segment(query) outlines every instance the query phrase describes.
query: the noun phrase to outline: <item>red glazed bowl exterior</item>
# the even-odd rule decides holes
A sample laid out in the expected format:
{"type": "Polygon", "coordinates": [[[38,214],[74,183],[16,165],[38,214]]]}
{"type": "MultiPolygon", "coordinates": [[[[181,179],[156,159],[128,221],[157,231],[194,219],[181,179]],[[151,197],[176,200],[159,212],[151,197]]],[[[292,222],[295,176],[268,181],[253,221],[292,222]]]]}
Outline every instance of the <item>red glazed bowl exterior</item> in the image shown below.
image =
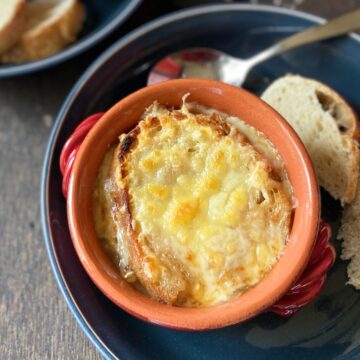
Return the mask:
{"type": "Polygon", "coordinates": [[[320,214],[319,190],[313,168],[307,152],[295,132],[277,112],[257,97],[241,89],[215,81],[199,79],[177,79],[144,88],[124,98],[105,113],[89,132],[76,155],[72,173],[69,177],[68,198],[68,220],[72,239],[79,257],[85,269],[94,282],[104,294],[120,307],[139,318],[156,324],[178,329],[195,330],[218,328],[237,323],[250,318],[269,308],[289,290],[302,273],[310,257],[317,234],[320,214]],[[285,164],[296,200],[296,207],[290,235],[283,254],[276,265],[262,281],[242,295],[223,304],[204,308],[187,308],[165,305],[151,299],[132,288],[120,275],[118,271],[103,249],[96,235],[92,214],[92,193],[98,169],[109,145],[116,141],[121,133],[128,131],[136,125],[145,109],[155,101],[171,106],[181,106],[182,97],[190,92],[188,99],[240,118],[264,133],[278,151],[285,164]]]}

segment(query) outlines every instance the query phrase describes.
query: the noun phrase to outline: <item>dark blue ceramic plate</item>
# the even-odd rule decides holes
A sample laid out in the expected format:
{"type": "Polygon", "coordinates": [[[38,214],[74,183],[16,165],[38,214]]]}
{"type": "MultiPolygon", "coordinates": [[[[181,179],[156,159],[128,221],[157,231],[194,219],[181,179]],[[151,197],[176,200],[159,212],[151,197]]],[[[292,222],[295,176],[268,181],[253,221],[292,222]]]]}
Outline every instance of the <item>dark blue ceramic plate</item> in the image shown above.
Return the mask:
{"type": "Polygon", "coordinates": [[[116,28],[123,23],[136,8],[140,4],[141,0],[106,0],[106,7],[103,0],[85,0],[84,4],[86,8],[86,17],[83,31],[80,34],[78,40],[61,52],[53,56],[37,61],[16,65],[0,65],[0,78],[21,75],[41,70],[63,62],[77,55],[91,47],[101,40],[116,28]]]}
{"type": "MultiPolygon", "coordinates": [[[[76,85],[66,101],[54,127],[49,144],[44,165],[42,185],[42,216],[45,241],[55,275],[65,299],[84,331],[105,357],[127,359],[293,359],[360,359],[360,293],[346,285],[346,263],[338,260],[330,272],[325,289],[315,302],[307,306],[292,318],[286,319],[270,314],[263,314],[246,323],[217,330],[194,333],[175,331],[154,326],[132,317],[115,306],[95,287],[82,268],[74,251],[68,232],[64,199],[61,192],[61,179],[58,163],[60,151],[65,141],[78,123],[89,114],[107,109],[125,95],[145,85],[149,67],[156,61],[172,51],[194,46],[210,46],[244,58],[294,32],[323,20],[303,13],[264,6],[234,5],[217,5],[191,9],[163,17],[139,28],[116,43],[89,68],[76,85]]],[[[270,81],[289,72],[297,73],[318,79],[328,84],[345,96],[359,113],[360,107],[360,39],[357,35],[312,45],[288,53],[256,68],[250,77],[245,87],[259,94],[270,81]]],[[[334,231],[333,241],[339,250],[339,245],[335,239],[340,217],[340,205],[324,193],[322,199],[324,218],[331,223],[334,231]]]]}

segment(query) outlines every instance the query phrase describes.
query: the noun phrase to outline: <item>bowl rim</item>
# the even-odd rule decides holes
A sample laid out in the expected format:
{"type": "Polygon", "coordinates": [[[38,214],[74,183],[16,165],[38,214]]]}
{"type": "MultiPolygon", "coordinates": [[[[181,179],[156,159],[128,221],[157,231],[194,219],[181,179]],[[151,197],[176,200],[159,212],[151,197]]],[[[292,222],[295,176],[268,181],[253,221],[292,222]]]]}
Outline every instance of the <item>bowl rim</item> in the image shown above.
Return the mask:
{"type": "Polygon", "coordinates": [[[125,0],[128,2],[122,11],[109,22],[97,30],[85,36],[59,52],[46,58],[34,61],[22,63],[23,64],[0,64],[0,78],[5,78],[19,76],[32,73],[39,71],[44,70],[62,63],[74,57],[79,55],[98,43],[109,35],[113,31],[128,19],[128,18],[137,8],[143,0],[125,0]]]}
{"type": "MultiPolygon", "coordinates": [[[[244,90],[217,81],[200,79],[179,79],[168,81],[143,88],[125,97],[108,110],[103,117],[90,131],[81,146],[74,164],[73,172],[70,178],[67,205],[69,229],[74,246],[82,264],[89,276],[101,291],[118,306],[139,318],[166,327],[184,330],[198,330],[218,328],[241,322],[261,312],[270,306],[284,294],[301,274],[306,265],[316,238],[320,214],[319,190],[314,171],[308,154],[300,139],[288,123],[272,108],[254,95],[244,90]],[[271,118],[283,135],[287,136],[289,143],[299,154],[297,169],[301,168],[307,184],[305,195],[306,204],[296,210],[307,214],[307,227],[301,228],[302,234],[301,242],[294,240],[291,234],[297,231],[299,236],[299,222],[295,214],[295,224],[290,235],[290,241],[276,266],[255,286],[241,296],[222,304],[204,308],[186,308],[164,305],[152,300],[137,292],[129,293],[116,283],[113,276],[109,271],[104,269],[103,263],[99,265],[98,257],[91,254],[84,239],[84,230],[81,230],[82,223],[80,216],[78,195],[82,187],[80,179],[81,173],[94,146],[98,140],[98,134],[116,120],[119,112],[123,112],[146,97],[158,91],[163,92],[169,91],[174,88],[186,89],[191,92],[191,89],[200,88],[204,90],[229,92],[233,95],[249,99],[257,104],[260,110],[266,113],[271,118]],[[284,264],[294,251],[294,246],[298,250],[293,263],[286,263],[287,272],[280,272],[280,267],[285,268],[284,264]],[[279,276],[283,278],[281,282],[270,282],[276,280],[279,276]]],[[[287,166],[289,175],[295,177],[296,169],[292,170],[287,166]]],[[[289,161],[284,163],[289,166],[289,161]]]]}

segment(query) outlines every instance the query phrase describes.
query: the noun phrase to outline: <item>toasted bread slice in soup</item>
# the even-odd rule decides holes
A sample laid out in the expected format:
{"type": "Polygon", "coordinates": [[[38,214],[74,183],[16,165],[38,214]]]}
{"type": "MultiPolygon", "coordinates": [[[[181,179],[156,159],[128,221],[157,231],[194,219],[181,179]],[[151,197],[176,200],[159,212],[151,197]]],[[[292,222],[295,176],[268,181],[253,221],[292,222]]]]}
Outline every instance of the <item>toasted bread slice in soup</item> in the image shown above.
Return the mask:
{"type": "Polygon", "coordinates": [[[115,186],[111,194],[113,202],[113,216],[122,234],[118,239],[118,246],[122,261],[126,263],[126,269],[132,269],[138,279],[152,297],[164,303],[189,306],[200,305],[212,305],[229,299],[231,295],[241,292],[257,283],[275,263],[285,243],[290,226],[292,207],[291,196],[284,189],[285,185],[268,161],[255,150],[240,131],[216,113],[210,115],[191,113],[184,104],[182,110],[170,110],[154,111],[151,107],[145,117],[130,133],[121,135],[120,143],[114,151],[111,172],[115,186]],[[248,235],[266,237],[268,243],[260,246],[248,259],[252,264],[237,263],[250,252],[248,235]],[[248,228],[240,227],[245,216],[248,228]],[[247,184],[245,190],[240,184],[247,184]]]}
{"type": "Polygon", "coordinates": [[[21,35],[25,28],[25,0],[0,0],[0,55],[4,53],[12,47],[19,39],[21,35]]]}
{"type": "Polygon", "coordinates": [[[291,125],[301,138],[311,157],[320,185],[326,189],[335,199],[339,199],[342,204],[349,203],[354,199],[357,187],[359,168],[359,154],[358,143],[360,131],[357,119],[353,110],[341,96],[333,90],[318,81],[295,75],[288,75],[273,82],[263,93],[262,98],[282,115],[291,125]]]}
{"type": "Polygon", "coordinates": [[[85,11],[83,5],[77,0],[32,0],[26,4],[26,27],[17,44],[1,57],[1,61],[5,63],[19,63],[38,60],[52,55],[58,52],[75,40],[78,34],[82,28],[85,16],[85,11]]]}

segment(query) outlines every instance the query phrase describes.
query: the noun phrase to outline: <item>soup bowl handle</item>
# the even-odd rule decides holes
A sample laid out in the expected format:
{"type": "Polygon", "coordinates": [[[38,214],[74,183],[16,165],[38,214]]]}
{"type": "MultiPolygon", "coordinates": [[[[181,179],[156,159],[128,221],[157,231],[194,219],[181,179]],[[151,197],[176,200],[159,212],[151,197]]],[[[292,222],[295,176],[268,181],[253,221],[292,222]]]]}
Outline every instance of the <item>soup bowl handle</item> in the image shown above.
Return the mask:
{"type": "MultiPolygon", "coordinates": [[[[293,315],[303,307],[312,301],[319,295],[325,284],[327,273],[333,265],[336,257],[336,253],[334,247],[330,244],[331,232],[331,226],[322,219],[320,223],[316,241],[308,263],[300,276],[289,290],[274,304],[267,310],[283,317],[289,317],[293,315]]],[[[83,141],[93,126],[100,120],[104,113],[97,113],[88,117],[77,126],[64,145],[60,157],[60,169],[63,177],[62,182],[62,192],[67,199],[69,182],[76,156],[83,141]]]]}
{"type": "Polygon", "coordinates": [[[83,141],[88,133],[92,128],[100,119],[104,113],[97,113],[88,117],[84,120],[77,126],[64,145],[61,152],[59,164],[61,173],[63,177],[62,182],[62,191],[65,198],[67,198],[68,190],[68,186],[74,163],[77,153],[83,141]]]}
{"type": "Polygon", "coordinates": [[[330,244],[331,232],[331,226],[322,219],[320,223],[316,241],[309,260],[303,272],[288,292],[267,310],[281,316],[286,317],[293,315],[304,306],[315,299],[323,289],[328,272],[333,265],[336,257],[336,253],[334,247],[330,244]]]}

